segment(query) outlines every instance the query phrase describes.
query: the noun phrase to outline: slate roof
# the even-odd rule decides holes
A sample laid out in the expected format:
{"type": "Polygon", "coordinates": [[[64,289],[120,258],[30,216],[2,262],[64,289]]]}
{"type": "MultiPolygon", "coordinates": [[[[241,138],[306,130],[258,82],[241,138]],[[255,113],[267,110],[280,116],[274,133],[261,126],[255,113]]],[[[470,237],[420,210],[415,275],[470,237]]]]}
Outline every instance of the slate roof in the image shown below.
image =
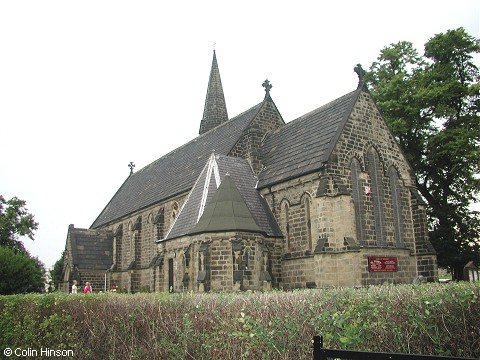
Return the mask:
{"type": "Polygon", "coordinates": [[[190,232],[190,234],[226,231],[242,231],[261,232],[261,230],[255,221],[253,216],[236,186],[229,174],[224,177],[219,187],[211,200],[206,207],[204,212],[197,224],[190,232]]]}
{"type": "Polygon", "coordinates": [[[319,170],[328,159],[341,133],[361,90],[355,90],[301,117],[286,124],[268,135],[263,145],[261,153],[264,168],[259,175],[258,188],[262,188],[306,174],[319,170]]]}
{"type": "MultiPolygon", "coordinates": [[[[186,144],[167,154],[144,168],[129,176],[92,225],[91,228],[96,228],[164,200],[191,190],[213,150],[218,155],[228,155],[265,102],[270,100],[267,96],[264,101],[232,119],[203,134],[186,144]]],[[[257,188],[262,188],[319,170],[328,159],[339,137],[357,99],[362,89],[357,89],[287,124],[268,134],[261,149],[261,156],[264,168],[258,176],[257,188]]]]}
{"type": "Polygon", "coordinates": [[[195,182],[212,152],[225,155],[229,153],[262,106],[263,101],[252,108],[211,130],[203,134],[186,144],[169,153],[138,171],[128,177],[117,192],[91,226],[91,228],[96,228],[151,205],[190,190],[195,182]]]}
{"type": "Polygon", "coordinates": [[[113,233],[108,231],[100,231],[85,229],[76,229],[71,226],[69,229],[69,233],[71,244],[73,263],[78,269],[101,270],[106,271],[112,266],[113,238],[113,233]]]}
{"type": "MultiPolygon", "coordinates": [[[[265,201],[255,188],[257,179],[253,174],[251,169],[247,161],[241,158],[225,156],[220,154],[212,154],[206,164],[186,200],[177,218],[172,227],[166,235],[166,239],[170,239],[186,235],[191,234],[198,221],[202,214],[202,210],[207,211],[207,208],[218,191],[224,178],[228,173],[230,179],[234,184],[244,202],[258,227],[258,231],[262,232],[268,236],[283,236],[274,217],[265,201]]],[[[244,230],[253,231],[253,226],[248,229],[242,229],[238,228],[235,230],[244,230]]]]}

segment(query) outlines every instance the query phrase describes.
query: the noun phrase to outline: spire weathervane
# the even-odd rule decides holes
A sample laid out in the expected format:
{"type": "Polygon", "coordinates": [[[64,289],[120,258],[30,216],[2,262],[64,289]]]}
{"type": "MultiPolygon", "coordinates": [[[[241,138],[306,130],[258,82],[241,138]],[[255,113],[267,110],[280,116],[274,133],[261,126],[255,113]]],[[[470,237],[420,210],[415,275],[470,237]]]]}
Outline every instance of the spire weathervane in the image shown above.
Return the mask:
{"type": "Polygon", "coordinates": [[[269,94],[272,87],[273,87],[270,83],[268,79],[266,79],[263,83],[262,85],[265,89],[266,94],[265,97],[269,97],[271,95],[269,94]]]}
{"type": "Polygon", "coordinates": [[[133,170],[135,166],[136,165],[132,162],[130,162],[128,166],[130,169],[130,175],[134,174],[133,173],[133,170]]]}

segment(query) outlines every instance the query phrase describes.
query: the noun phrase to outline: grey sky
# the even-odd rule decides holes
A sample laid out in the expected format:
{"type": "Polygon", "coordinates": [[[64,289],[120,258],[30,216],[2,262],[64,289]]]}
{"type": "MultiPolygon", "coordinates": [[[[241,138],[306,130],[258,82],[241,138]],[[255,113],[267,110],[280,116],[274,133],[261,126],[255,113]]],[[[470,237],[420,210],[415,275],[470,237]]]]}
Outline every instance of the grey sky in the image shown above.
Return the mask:
{"type": "Polygon", "coordinates": [[[356,88],[357,78],[352,68],[359,62],[367,69],[385,46],[401,40],[411,41],[421,51],[425,42],[435,34],[463,26],[471,35],[479,37],[479,1],[343,1],[331,2],[309,1],[202,1],[81,1],[0,1],[0,141],[2,152],[0,168],[0,194],[7,198],[17,196],[27,201],[27,206],[40,224],[35,241],[24,240],[28,250],[50,267],[59,257],[64,247],[68,224],[88,228],[129,174],[128,162],[135,162],[137,170],[197,136],[203,110],[214,42],[229,115],[233,117],[260,102],[265,94],[261,84],[267,77],[273,85],[271,94],[286,123],[356,88]]]}

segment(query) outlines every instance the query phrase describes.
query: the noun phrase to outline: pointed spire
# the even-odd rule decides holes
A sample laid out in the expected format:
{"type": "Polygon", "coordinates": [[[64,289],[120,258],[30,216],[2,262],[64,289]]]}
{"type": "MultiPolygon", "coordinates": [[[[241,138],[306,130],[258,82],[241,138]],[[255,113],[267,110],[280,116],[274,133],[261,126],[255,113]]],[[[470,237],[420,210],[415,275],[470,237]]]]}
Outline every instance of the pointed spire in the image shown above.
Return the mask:
{"type": "Polygon", "coordinates": [[[228,121],[228,115],[218,66],[216,57],[216,53],[214,49],[211,70],[205,103],[203,117],[201,121],[199,133],[200,135],[227,121],[228,121]]]}

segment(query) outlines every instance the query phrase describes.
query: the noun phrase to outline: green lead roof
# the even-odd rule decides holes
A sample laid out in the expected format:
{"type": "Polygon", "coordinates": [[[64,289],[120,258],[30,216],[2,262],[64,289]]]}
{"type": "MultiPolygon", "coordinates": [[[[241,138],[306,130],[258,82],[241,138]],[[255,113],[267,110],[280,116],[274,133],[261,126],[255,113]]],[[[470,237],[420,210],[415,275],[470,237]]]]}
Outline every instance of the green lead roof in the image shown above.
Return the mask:
{"type": "Polygon", "coordinates": [[[242,196],[228,173],[223,179],[219,187],[215,193],[212,199],[206,207],[203,214],[195,227],[191,230],[190,234],[211,232],[228,231],[240,231],[263,232],[256,223],[252,214],[248,208],[242,196]]]}

